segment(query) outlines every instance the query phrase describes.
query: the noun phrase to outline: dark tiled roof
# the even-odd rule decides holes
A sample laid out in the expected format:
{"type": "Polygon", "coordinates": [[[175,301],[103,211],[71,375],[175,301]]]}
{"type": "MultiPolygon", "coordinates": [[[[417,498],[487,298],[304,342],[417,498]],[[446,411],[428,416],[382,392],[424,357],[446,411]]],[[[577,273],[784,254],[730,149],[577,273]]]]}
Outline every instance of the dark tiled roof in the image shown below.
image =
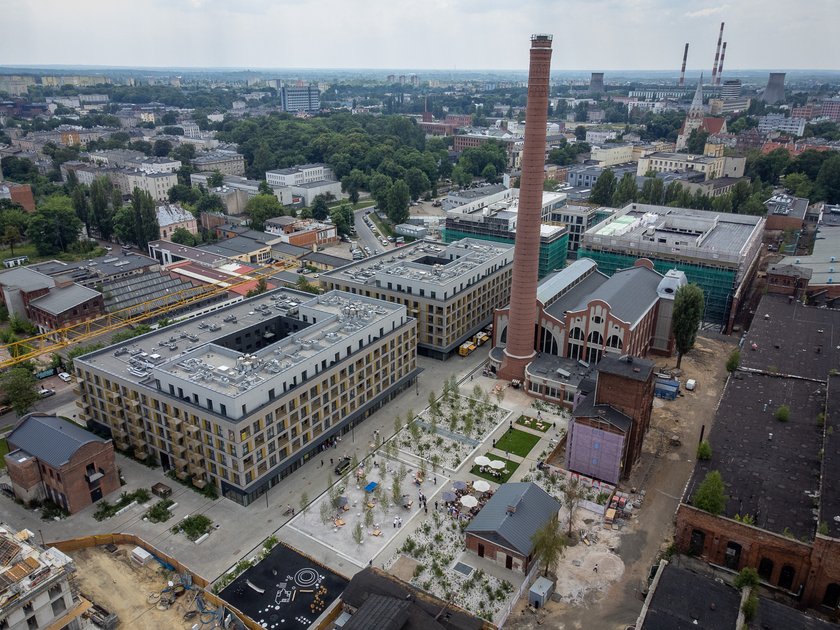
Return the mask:
{"type": "Polygon", "coordinates": [[[802,306],[796,302],[790,303],[786,296],[764,295],[758,306],[741,353],[741,365],[744,367],[821,380],[825,380],[832,369],[840,369],[840,352],[836,351],[840,343],[840,310],[802,306]],[[756,344],[756,350],[752,350],[752,344],[756,344]]]}
{"type": "Polygon", "coordinates": [[[605,355],[597,365],[597,371],[620,376],[637,381],[646,381],[650,378],[654,368],[654,363],[647,359],[636,357],[623,357],[619,358],[609,355],[605,355]]]}
{"type": "Polygon", "coordinates": [[[766,630],[837,630],[838,625],[810,616],[804,612],[767,598],[761,597],[756,615],[750,622],[750,627],[766,630]]]}
{"type": "Polygon", "coordinates": [[[640,630],[735,630],[740,606],[740,593],[732,587],[691,571],[670,564],[664,567],[640,630]]]}
{"type": "Polygon", "coordinates": [[[830,536],[840,539],[840,376],[831,376],[829,380],[826,413],[824,445],[822,493],[820,500],[820,521],[826,524],[830,536]]]}
{"type": "Polygon", "coordinates": [[[594,405],[594,391],[580,401],[574,411],[574,417],[598,417],[608,422],[625,433],[629,432],[632,425],[632,419],[624,414],[608,405],[594,405]]]}
{"type": "Polygon", "coordinates": [[[352,608],[361,609],[368,599],[375,596],[383,596],[401,601],[411,601],[412,605],[407,623],[401,630],[480,630],[484,625],[483,620],[453,606],[447,602],[418,589],[394,576],[376,568],[368,567],[356,574],[344,590],[341,597],[342,601],[352,608]]]}
{"type": "Polygon", "coordinates": [[[470,523],[465,531],[496,542],[525,556],[529,555],[533,548],[533,536],[543,525],[559,512],[561,504],[534,483],[507,483],[500,486],[493,496],[470,523]],[[515,512],[511,513],[508,506],[516,506],[515,512]]]}
{"type": "Polygon", "coordinates": [[[343,626],[345,630],[368,630],[372,629],[383,630],[402,630],[408,620],[411,602],[380,595],[371,595],[353,615],[349,621],[343,626]]]}
{"type": "Polygon", "coordinates": [[[7,438],[10,447],[22,450],[55,468],[59,467],[68,461],[83,445],[93,442],[105,443],[106,441],[73,423],[54,416],[44,416],[31,414],[24,417],[7,438]]]}
{"type": "Polygon", "coordinates": [[[340,267],[352,263],[348,259],[335,256],[321,252],[311,252],[302,256],[301,259],[305,261],[309,261],[327,265],[333,268],[340,267]]]}
{"type": "Polygon", "coordinates": [[[736,372],[727,384],[708,438],[712,449],[712,459],[698,462],[686,493],[685,502],[690,503],[691,495],[709,471],[718,470],[722,475],[728,497],[724,515],[731,518],[737,514],[754,516],[756,526],[780,534],[787,530],[797,538],[813,539],[817,524],[813,514],[814,504],[813,493],[820,490],[822,430],[817,423],[817,416],[822,411],[825,398],[825,386],[811,381],[745,372],[736,372]],[[790,408],[790,418],[786,423],[775,419],[775,412],[782,404],[790,408]]]}

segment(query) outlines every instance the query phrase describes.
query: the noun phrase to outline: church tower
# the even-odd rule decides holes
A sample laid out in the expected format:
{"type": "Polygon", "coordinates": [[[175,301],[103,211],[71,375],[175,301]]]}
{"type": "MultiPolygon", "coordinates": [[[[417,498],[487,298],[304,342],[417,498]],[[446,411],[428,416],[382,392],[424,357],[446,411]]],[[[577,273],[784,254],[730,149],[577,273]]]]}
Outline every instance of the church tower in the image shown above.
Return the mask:
{"type": "Polygon", "coordinates": [[[701,74],[694,97],[682,130],[678,136],[675,149],[680,150],[685,148],[689,137],[692,131],[703,126],[705,113],[703,103],[703,75],[701,74]]]}

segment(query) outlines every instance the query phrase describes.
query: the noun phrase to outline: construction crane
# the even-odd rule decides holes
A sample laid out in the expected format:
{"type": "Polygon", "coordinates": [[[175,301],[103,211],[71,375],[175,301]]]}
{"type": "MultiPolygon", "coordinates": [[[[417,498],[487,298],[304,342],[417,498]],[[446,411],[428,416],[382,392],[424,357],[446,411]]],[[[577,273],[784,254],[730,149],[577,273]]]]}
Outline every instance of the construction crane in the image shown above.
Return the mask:
{"type": "Polygon", "coordinates": [[[233,278],[244,278],[234,282],[216,281],[210,284],[195,286],[175,292],[103,315],[89,320],[0,346],[0,370],[13,366],[26,361],[99,336],[196,303],[261,279],[266,279],[280,271],[294,267],[296,263],[286,262],[258,268],[245,274],[235,274],[233,278]]]}

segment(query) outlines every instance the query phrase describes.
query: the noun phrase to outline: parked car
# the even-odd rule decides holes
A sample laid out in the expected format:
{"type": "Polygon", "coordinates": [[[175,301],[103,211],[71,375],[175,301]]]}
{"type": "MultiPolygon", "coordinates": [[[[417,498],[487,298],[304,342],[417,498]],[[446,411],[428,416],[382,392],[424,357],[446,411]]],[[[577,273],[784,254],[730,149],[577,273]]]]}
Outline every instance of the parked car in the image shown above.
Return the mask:
{"type": "Polygon", "coordinates": [[[46,398],[55,395],[55,391],[56,390],[52,389],[43,388],[38,391],[39,396],[42,398],[46,398]]]}
{"type": "Polygon", "coordinates": [[[339,460],[336,465],[334,470],[335,474],[340,475],[344,474],[351,466],[351,459],[348,457],[344,457],[339,460]]]}
{"type": "Polygon", "coordinates": [[[62,380],[63,382],[68,383],[71,381],[71,377],[70,373],[62,372],[58,374],[58,378],[62,380]]]}

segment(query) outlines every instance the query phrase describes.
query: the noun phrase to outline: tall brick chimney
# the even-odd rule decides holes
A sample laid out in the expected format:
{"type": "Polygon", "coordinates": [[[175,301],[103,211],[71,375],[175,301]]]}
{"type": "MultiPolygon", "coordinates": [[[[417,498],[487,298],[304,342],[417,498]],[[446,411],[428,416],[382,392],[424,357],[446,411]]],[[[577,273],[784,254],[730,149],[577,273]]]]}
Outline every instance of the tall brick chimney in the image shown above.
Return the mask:
{"type": "Polygon", "coordinates": [[[499,374],[504,380],[524,379],[525,368],[535,355],[534,342],[535,329],[542,199],[543,190],[547,113],[548,106],[552,35],[537,34],[531,37],[530,61],[526,115],[526,123],[512,281],[506,346],[499,374]]]}

